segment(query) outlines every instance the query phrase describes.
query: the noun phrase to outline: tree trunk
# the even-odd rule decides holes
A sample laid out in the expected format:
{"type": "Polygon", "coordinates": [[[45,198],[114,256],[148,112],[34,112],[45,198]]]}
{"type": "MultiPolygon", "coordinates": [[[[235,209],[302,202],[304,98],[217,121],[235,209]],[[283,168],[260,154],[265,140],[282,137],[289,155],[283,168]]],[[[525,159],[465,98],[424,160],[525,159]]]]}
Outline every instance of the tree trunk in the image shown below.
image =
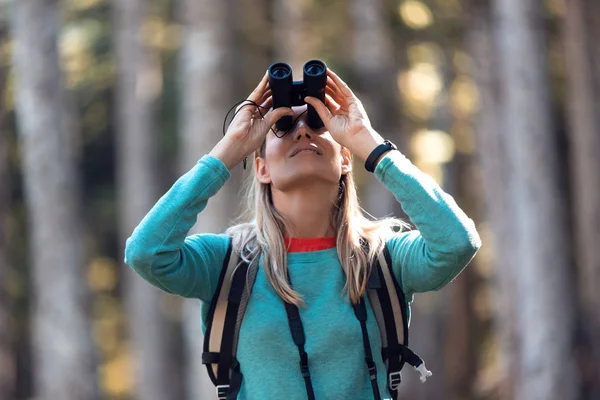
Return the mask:
{"type": "Polygon", "coordinates": [[[505,167],[509,175],[506,190],[513,208],[505,210],[515,219],[510,234],[516,239],[512,251],[515,257],[514,281],[516,300],[517,345],[519,350],[515,392],[515,399],[556,399],[567,400],[576,398],[578,384],[572,351],[575,306],[571,273],[569,228],[566,204],[566,190],[560,178],[560,160],[555,128],[552,123],[548,90],[548,77],[542,14],[542,2],[533,0],[495,0],[495,22],[498,44],[499,68],[505,102],[501,110],[502,131],[508,157],[505,167]]]}
{"type": "MultiPolygon", "coordinates": [[[[180,12],[183,26],[183,42],[181,51],[180,68],[182,111],[180,118],[179,171],[182,174],[190,169],[204,155],[208,153],[222,137],[223,120],[227,111],[232,104],[231,94],[231,32],[227,14],[229,1],[212,2],[207,0],[183,0],[180,12]]],[[[214,386],[208,378],[205,366],[201,363],[202,339],[199,304],[198,300],[188,300],[184,302],[185,311],[184,332],[189,361],[187,373],[188,399],[216,399],[214,386]]],[[[192,232],[206,232],[219,233],[224,231],[235,211],[232,205],[238,202],[237,189],[229,182],[208,203],[207,207],[199,216],[197,224],[192,232]]],[[[256,76],[257,84],[262,76],[256,76]]]]}
{"type": "Polygon", "coordinates": [[[303,80],[303,64],[311,58],[315,58],[313,40],[308,30],[308,13],[311,2],[292,0],[281,0],[273,2],[273,16],[274,20],[273,29],[274,51],[278,61],[290,64],[293,70],[294,81],[303,80]]]}
{"type": "MultiPolygon", "coordinates": [[[[476,312],[477,294],[484,290],[484,278],[482,274],[482,259],[479,255],[469,265],[443,292],[439,318],[443,321],[443,333],[435,346],[437,351],[444,354],[443,383],[438,385],[439,390],[434,398],[447,397],[453,399],[473,399],[479,367],[479,356],[484,338],[484,321],[476,312]]],[[[463,210],[475,220],[477,225],[481,222],[480,217],[482,213],[479,207],[482,198],[479,169],[474,152],[465,151],[465,143],[468,139],[454,136],[455,140],[455,152],[452,160],[444,167],[445,187],[454,197],[463,210]]],[[[454,126],[468,123],[467,117],[453,114],[451,108],[451,101],[446,101],[434,107],[434,115],[433,128],[450,133],[454,126]]],[[[446,40],[444,60],[449,60],[442,64],[441,72],[444,83],[444,91],[448,93],[459,75],[450,61],[455,56],[454,45],[446,40]]]]}
{"type": "Polygon", "coordinates": [[[16,107],[23,163],[26,202],[28,207],[31,238],[32,270],[34,298],[32,334],[37,398],[43,400],[70,399],[93,399],[97,397],[96,376],[96,364],[89,320],[89,293],[84,276],[85,262],[79,184],[74,146],[75,140],[60,70],[57,40],[60,24],[60,11],[57,0],[20,0],[15,2],[14,37],[14,52],[16,107]]]}
{"type": "Polygon", "coordinates": [[[575,223],[576,251],[576,259],[579,269],[580,298],[583,306],[583,316],[582,320],[586,330],[586,344],[591,347],[591,351],[582,348],[580,352],[582,360],[584,387],[590,398],[600,398],[600,308],[600,254],[596,248],[600,240],[600,208],[600,181],[597,174],[600,169],[600,100],[600,46],[597,41],[600,34],[600,4],[594,0],[572,0],[566,2],[566,17],[564,21],[564,31],[568,78],[567,109],[570,132],[570,155],[572,171],[572,191],[574,198],[573,214],[575,223]]]}
{"type": "MultiPolygon", "coordinates": [[[[119,233],[121,249],[135,227],[157,200],[158,182],[157,142],[154,119],[156,99],[160,93],[161,77],[158,58],[144,42],[142,27],[148,11],[148,4],[143,0],[117,0],[113,2],[114,11],[115,39],[118,74],[117,97],[117,175],[119,214],[119,233]]],[[[129,267],[123,266],[124,276],[124,296],[127,312],[134,368],[135,398],[153,400],[174,399],[171,383],[175,377],[168,358],[166,320],[161,316],[159,300],[164,295],[141,279],[129,267]]]]}
{"type": "MultiPolygon", "coordinates": [[[[0,398],[8,399],[13,397],[15,388],[16,368],[16,353],[14,349],[15,342],[14,337],[14,321],[11,310],[11,299],[8,289],[8,280],[10,265],[8,254],[8,222],[10,214],[11,196],[11,183],[9,171],[9,160],[7,123],[6,118],[7,110],[5,101],[8,72],[8,64],[5,59],[7,55],[3,52],[0,52],[0,106],[0,180],[3,188],[0,192],[0,357],[2,367],[0,371],[0,398]]],[[[8,20],[5,8],[0,8],[0,46],[5,47],[7,40],[8,32],[8,20]]]]}
{"type": "MultiPolygon", "coordinates": [[[[407,148],[401,143],[399,110],[398,91],[396,83],[397,66],[395,60],[395,54],[396,50],[392,41],[390,27],[386,19],[388,14],[387,2],[380,0],[352,0],[351,5],[351,12],[353,24],[353,64],[356,74],[356,82],[355,91],[363,103],[373,126],[382,136],[394,142],[401,148],[407,148]]],[[[365,209],[378,218],[392,214],[397,208],[397,202],[387,189],[382,185],[371,175],[366,175],[368,190],[364,191],[365,203],[365,209]]],[[[358,166],[362,165],[359,160],[358,166]]]]}
{"type": "Polygon", "coordinates": [[[516,316],[515,269],[518,265],[518,259],[513,257],[513,250],[516,245],[515,236],[511,233],[512,222],[505,214],[514,212],[514,204],[510,203],[506,189],[509,178],[507,167],[508,161],[506,141],[502,136],[500,109],[503,105],[500,90],[500,79],[497,65],[498,57],[492,30],[492,17],[489,0],[476,0],[471,3],[470,18],[466,41],[474,63],[473,73],[478,87],[480,106],[475,125],[477,136],[479,161],[482,167],[481,171],[486,212],[491,229],[491,239],[489,244],[492,248],[494,277],[493,278],[495,329],[498,335],[499,347],[498,351],[500,372],[497,383],[491,383],[498,388],[500,398],[513,400],[517,360],[516,334],[517,330],[516,316]]]}
{"type": "Polygon", "coordinates": [[[230,6],[230,15],[234,20],[233,24],[235,31],[235,47],[236,61],[233,65],[233,73],[236,84],[234,91],[235,96],[241,100],[257,86],[257,77],[264,73],[272,60],[273,38],[264,33],[269,32],[271,24],[268,12],[271,0],[235,0],[230,6]]]}

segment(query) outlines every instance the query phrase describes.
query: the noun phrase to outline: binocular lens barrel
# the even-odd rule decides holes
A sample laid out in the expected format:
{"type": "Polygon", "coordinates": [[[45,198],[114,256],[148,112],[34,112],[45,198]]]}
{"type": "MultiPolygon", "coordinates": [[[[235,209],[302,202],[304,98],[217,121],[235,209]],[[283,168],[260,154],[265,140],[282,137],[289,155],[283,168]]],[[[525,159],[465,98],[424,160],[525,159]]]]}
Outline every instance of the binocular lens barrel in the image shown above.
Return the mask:
{"type": "Polygon", "coordinates": [[[292,72],[291,68],[288,64],[282,63],[277,63],[273,65],[272,65],[269,70],[269,75],[277,79],[283,79],[292,74],[292,72]]]}
{"type": "Polygon", "coordinates": [[[325,65],[322,61],[318,60],[312,60],[307,62],[304,66],[304,73],[305,75],[314,76],[318,76],[324,74],[326,71],[326,67],[325,65]]]}
{"type": "Polygon", "coordinates": [[[269,84],[273,94],[274,108],[281,107],[290,107],[292,89],[293,83],[292,70],[291,66],[285,63],[275,63],[269,68],[268,75],[269,84]]]}
{"type": "MultiPolygon", "coordinates": [[[[306,95],[320,99],[324,104],[325,100],[325,88],[327,80],[327,68],[324,62],[317,60],[310,60],[303,65],[303,77],[306,90],[306,95]]],[[[308,105],[307,114],[307,124],[313,129],[318,129],[323,127],[323,123],[313,106],[308,105]]]]}
{"type": "MultiPolygon", "coordinates": [[[[327,80],[326,72],[327,68],[325,63],[319,60],[310,60],[303,65],[303,82],[293,82],[292,68],[289,64],[280,62],[272,64],[268,70],[268,78],[273,100],[273,108],[298,106],[306,104],[304,100],[305,95],[317,98],[324,102],[325,100],[325,88],[327,80]]],[[[307,124],[313,129],[317,129],[322,128],[323,124],[315,109],[310,105],[307,106],[307,124]]],[[[292,127],[293,121],[291,116],[284,116],[275,124],[280,131],[287,131],[292,127]]]]}
{"type": "MultiPolygon", "coordinates": [[[[272,92],[273,104],[274,109],[281,107],[291,107],[292,99],[293,79],[291,65],[284,63],[275,63],[269,67],[268,74],[269,85],[272,92]]],[[[276,124],[278,130],[286,131],[291,128],[293,121],[292,116],[283,116],[276,124]]]]}

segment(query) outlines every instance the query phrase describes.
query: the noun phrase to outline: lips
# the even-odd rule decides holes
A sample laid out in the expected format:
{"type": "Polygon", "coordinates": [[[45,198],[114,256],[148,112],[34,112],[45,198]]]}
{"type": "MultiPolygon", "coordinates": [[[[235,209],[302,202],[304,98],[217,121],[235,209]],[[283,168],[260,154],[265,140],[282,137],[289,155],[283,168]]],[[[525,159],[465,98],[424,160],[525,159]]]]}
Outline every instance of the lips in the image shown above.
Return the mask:
{"type": "Polygon", "coordinates": [[[311,145],[307,145],[299,146],[293,150],[293,151],[290,157],[293,157],[299,153],[303,151],[308,151],[313,152],[319,155],[322,155],[322,151],[315,145],[313,144],[311,145]]]}

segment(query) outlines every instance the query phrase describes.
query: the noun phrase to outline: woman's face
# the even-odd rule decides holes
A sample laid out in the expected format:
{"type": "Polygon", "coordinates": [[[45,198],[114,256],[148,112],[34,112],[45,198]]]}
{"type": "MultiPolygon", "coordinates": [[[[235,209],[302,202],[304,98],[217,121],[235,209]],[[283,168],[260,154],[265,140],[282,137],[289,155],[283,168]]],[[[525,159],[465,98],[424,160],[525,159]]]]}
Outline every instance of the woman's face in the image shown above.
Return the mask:
{"type": "Polygon", "coordinates": [[[293,107],[294,114],[293,119],[297,123],[280,139],[271,130],[267,135],[263,157],[257,157],[255,165],[255,169],[257,177],[261,183],[272,184],[281,191],[301,185],[315,183],[319,181],[337,185],[342,174],[348,173],[351,169],[350,153],[335,142],[325,127],[313,131],[307,124],[305,112],[307,105],[297,107],[293,107]]]}

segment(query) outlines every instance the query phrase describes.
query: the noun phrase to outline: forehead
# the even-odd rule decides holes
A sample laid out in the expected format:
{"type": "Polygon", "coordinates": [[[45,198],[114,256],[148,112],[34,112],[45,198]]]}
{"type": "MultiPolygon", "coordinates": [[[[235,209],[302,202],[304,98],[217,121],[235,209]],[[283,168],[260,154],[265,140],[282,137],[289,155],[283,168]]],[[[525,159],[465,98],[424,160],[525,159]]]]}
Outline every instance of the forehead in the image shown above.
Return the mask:
{"type": "MultiPolygon", "coordinates": [[[[301,105],[303,106],[298,106],[292,107],[292,112],[293,110],[294,114],[293,118],[295,119],[307,110],[307,105],[301,105]]],[[[301,119],[304,119],[306,114],[305,114],[301,116],[301,119]]]]}

